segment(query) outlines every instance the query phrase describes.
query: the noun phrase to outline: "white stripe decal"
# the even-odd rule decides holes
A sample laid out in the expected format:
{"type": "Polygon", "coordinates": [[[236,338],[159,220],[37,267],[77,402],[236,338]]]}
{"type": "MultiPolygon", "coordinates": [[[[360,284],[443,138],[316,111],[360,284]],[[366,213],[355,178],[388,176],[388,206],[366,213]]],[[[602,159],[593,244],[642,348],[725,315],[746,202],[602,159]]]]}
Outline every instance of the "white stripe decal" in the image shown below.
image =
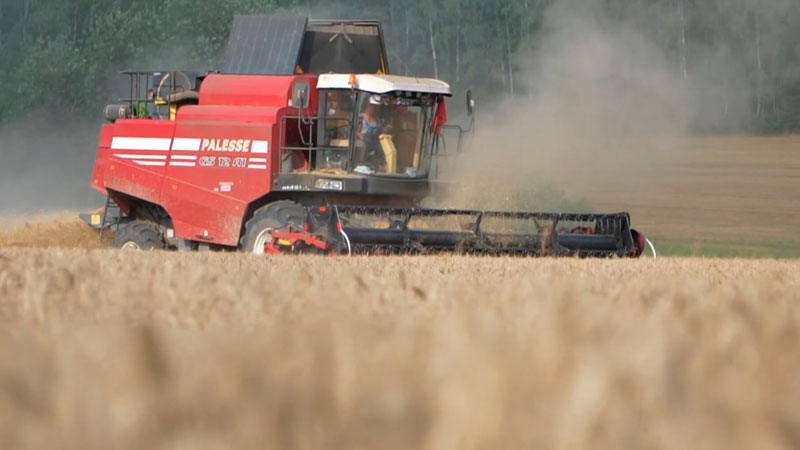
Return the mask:
{"type": "Polygon", "coordinates": [[[149,161],[145,161],[135,160],[134,162],[140,165],[147,166],[162,166],[162,167],[166,165],[166,162],[149,161]]]}
{"type": "Polygon", "coordinates": [[[251,147],[251,153],[262,154],[267,154],[268,152],[269,141],[253,141],[251,147]]]}
{"type": "Polygon", "coordinates": [[[120,154],[115,153],[114,156],[125,159],[139,159],[162,160],[166,160],[167,156],[165,155],[154,155],[120,154]]]}
{"type": "Polygon", "coordinates": [[[119,137],[114,137],[112,140],[111,148],[118,150],[132,150],[155,151],[167,151],[170,149],[171,139],[167,138],[141,138],[119,137]]]}
{"type": "Polygon", "coordinates": [[[172,155],[171,158],[173,160],[196,160],[198,157],[195,155],[172,155]]]}
{"type": "Polygon", "coordinates": [[[248,167],[250,169],[267,169],[267,166],[265,165],[249,164],[248,167]]]}
{"type": "Polygon", "coordinates": [[[179,162],[171,161],[170,164],[170,166],[174,166],[191,167],[195,167],[196,165],[196,163],[192,162],[179,162]]]}
{"type": "Polygon", "coordinates": [[[172,143],[172,150],[185,151],[199,151],[201,143],[201,139],[197,138],[175,138],[172,143]]]}
{"type": "Polygon", "coordinates": [[[252,163],[266,163],[268,159],[264,158],[251,158],[248,160],[252,163]]]}

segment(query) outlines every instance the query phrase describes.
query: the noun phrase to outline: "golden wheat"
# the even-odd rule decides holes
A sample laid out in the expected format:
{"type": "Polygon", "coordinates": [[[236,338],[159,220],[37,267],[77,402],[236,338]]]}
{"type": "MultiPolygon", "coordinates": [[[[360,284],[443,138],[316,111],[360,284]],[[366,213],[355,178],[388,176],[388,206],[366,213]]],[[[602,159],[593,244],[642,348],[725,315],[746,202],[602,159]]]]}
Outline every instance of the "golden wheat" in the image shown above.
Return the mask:
{"type": "Polygon", "coordinates": [[[726,260],[572,260],[448,257],[258,257],[224,253],[196,254],[5,248],[0,249],[0,442],[1,448],[423,448],[427,449],[602,448],[789,448],[800,444],[800,262],[726,260]]]}

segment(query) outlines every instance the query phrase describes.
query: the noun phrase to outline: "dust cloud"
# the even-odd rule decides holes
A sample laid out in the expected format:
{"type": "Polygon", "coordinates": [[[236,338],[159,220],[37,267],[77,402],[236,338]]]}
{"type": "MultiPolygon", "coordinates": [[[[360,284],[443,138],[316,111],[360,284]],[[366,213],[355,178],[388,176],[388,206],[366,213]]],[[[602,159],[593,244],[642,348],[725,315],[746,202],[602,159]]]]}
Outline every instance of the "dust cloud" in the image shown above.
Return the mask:
{"type": "Polygon", "coordinates": [[[9,216],[0,216],[0,248],[23,247],[75,249],[97,249],[109,247],[113,239],[113,232],[99,233],[85,224],[74,211],[62,211],[33,214],[27,213],[9,216]]]}
{"type": "MultiPolygon", "coordinates": [[[[653,172],[664,166],[680,164],[686,157],[686,139],[695,129],[719,128],[727,121],[735,123],[749,107],[745,69],[729,47],[696,49],[689,79],[683,78],[677,61],[649,39],[638,24],[610,17],[592,2],[562,0],[547,9],[543,29],[530,54],[518,55],[516,65],[524,70],[516,74],[514,97],[498,92],[495,98],[478,98],[477,132],[467,153],[445,177],[458,182],[456,191],[435,202],[438,206],[536,210],[589,209],[581,200],[603,187],[614,185],[615,191],[634,191],[650,184],[653,172]]],[[[0,213],[94,208],[103,200],[88,187],[101,119],[98,114],[82,113],[86,121],[55,114],[33,114],[0,125],[0,213]]],[[[126,79],[113,74],[118,70],[133,68],[156,68],[187,69],[201,64],[189,43],[176,43],[168,49],[155,49],[111,69],[97,90],[104,103],[127,91],[126,79]]],[[[342,6],[334,4],[303,11],[319,18],[343,15],[342,6]]],[[[624,202],[619,202],[619,210],[629,208],[624,202]]]]}
{"type": "Polygon", "coordinates": [[[33,218],[46,214],[62,213],[66,210],[87,211],[103,205],[104,198],[90,187],[100,128],[105,122],[102,116],[102,106],[129,97],[130,82],[127,76],[119,75],[124,70],[190,70],[202,73],[208,70],[186,43],[178,42],[169,48],[153,48],[136,57],[111,65],[99,80],[96,88],[97,98],[89,102],[91,110],[66,112],[42,111],[29,112],[0,124],[0,213],[6,221],[18,215],[33,218]]]}
{"type": "MultiPolygon", "coordinates": [[[[703,99],[693,93],[705,91],[698,83],[713,81],[713,74],[725,67],[726,55],[720,51],[704,65],[703,74],[693,85],[683,78],[678,66],[633,24],[613,18],[586,3],[566,1],[555,5],[546,12],[544,32],[533,53],[519,60],[524,76],[517,83],[514,97],[504,100],[484,99],[485,107],[478,110],[478,128],[465,157],[445,175],[461,186],[446,199],[446,203],[486,209],[515,209],[530,210],[589,209],[579,200],[601,186],[614,185],[616,190],[636,190],[647,184],[650,173],[658,168],[679,163],[686,157],[686,138],[691,134],[695,119],[703,109],[703,99]]],[[[708,94],[708,101],[716,100],[722,93],[718,90],[708,94]]]]}
{"type": "Polygon", "coordinates": [[[102,198],[88,187],[95,157],[100,120],[85,120],[42,112],[28,114],[0,125],[0,214],[7,216],[17,214],[33,214],[45,211],[92,208],[102,204],[102,198]]]}

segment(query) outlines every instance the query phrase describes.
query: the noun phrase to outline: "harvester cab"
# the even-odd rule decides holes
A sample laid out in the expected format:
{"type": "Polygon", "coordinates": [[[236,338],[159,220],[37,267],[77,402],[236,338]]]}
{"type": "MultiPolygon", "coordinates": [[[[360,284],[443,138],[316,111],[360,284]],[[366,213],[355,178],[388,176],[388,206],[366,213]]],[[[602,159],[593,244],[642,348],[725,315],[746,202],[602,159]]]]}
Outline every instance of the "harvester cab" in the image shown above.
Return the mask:
{"type": "MultiPolygon", "coordinates": [[[[320,252],[453,252],[491,254],[637,256],[643,247],[626,214],[598,215],[419,209],[419,202],[431,193],[437,157],[457,154],[466,129],[447,123],[446,99],[451,96],[450,86],[441,80],[393,75],[389,71],[381,27],[377,21],[315,21],[293,16],[236,16],[220,70],[203,74],[187,72],[126,72],[132,82],[129,97],[105,108],[107,123],[100,132],[92,186],[108,196],[104,213],[83,216],[94,228],[115,230],[115,245],[122,248],[239,248],[252,253],[281,253],[308,250],[320,252]],[[446,131],[458,132],[456,149],[444,150],[441,134],[446,131]]],[[[475,103],[468,92],[467,107],[470,116],[475,103]]]]}
{"type": "MultiPolygon", "coordinates": [[[[307,174],[318,174],[384,177],[387,182],[392,179],[427,180],[437,136],[446,119],[445,98],[451,95],[449,85],[438,80],[385,75],[326,74],[318,76],[316,113],[314,117],[293,116],[286,119],[302,124],[298,134],[300,145],[281,148],[282,157],[279,184],[285,182],[291,185],[307,185],[307,174]]],[[[415,185],[418,191],[413,196],[427,196],[427,183],[415,185]]],[[[305,91],[292,103],[307,102],[305,91]]]]}
{"type": "MultiPolygon", "coordinates": [[[[367,20],[310,20],[305,16],[235,16],[220,72],[230,74],[275,75],[318,74],[316,87],[300,82],[294,85],[290,105],[298,108],[297,115],[283,117],[292,136],[281,136],[281,158],[277,185],[280,189],[289,188],[342,190],[347,181],[319,179],[305,174],[369,175],[420,180],[424,182],[406,185],[407,193],[416,200],[427,195],[433,155],[437,155],[444,140],[439,138],[446,121],[444,98],[451,95],[449,86],[440,80],[391,76],[380,22],[367,20]],[[317,112],[312,116],[304,113],[317,112]]],[[[446,129],[460,131],[458,147],[464,130],[451,125],[446,129]]]]}

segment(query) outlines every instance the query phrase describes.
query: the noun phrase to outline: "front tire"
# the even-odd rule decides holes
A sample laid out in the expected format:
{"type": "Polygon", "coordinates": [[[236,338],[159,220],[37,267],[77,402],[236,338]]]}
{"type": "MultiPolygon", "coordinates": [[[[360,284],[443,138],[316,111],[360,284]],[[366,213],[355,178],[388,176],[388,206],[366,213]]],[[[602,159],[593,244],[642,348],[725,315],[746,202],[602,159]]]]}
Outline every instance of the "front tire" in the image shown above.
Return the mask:
{"type": "MultiPolygon", "coordinates": [[[[302,232],[305,221],[305,209],[294,202],[288,201],[278,201],[264,206],[256,210],[252,218],[246,222],[244,236],[241,242],[243,251],[255,254],[264,254],[268,245],[274,245],[273,232],[278,231],[302,232]]],[[[292,248],[285,248],[277,246],[281,251],[289,252],[292,248]]]]}
{"type": "Polygon", "coordinates": [[[120,249],[127,250],[154,250],[166,248],[166,244],[162,235],[156,225],[150,222],[139,220],[136,220],[121,224],[114,237],[113,246],[120,249]]]}

